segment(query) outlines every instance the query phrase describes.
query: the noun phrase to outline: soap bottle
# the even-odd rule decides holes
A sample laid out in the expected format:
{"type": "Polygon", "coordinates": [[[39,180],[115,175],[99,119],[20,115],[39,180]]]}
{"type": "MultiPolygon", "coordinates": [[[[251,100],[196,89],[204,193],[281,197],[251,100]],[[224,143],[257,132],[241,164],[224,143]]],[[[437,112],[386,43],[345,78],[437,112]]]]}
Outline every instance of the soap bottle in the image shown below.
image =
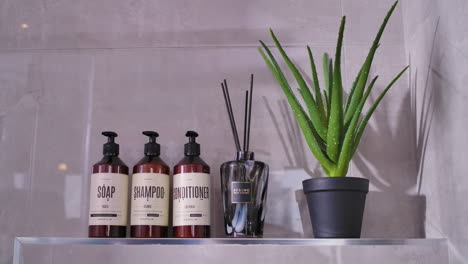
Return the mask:
{"type": "Polygon", "coordinates": [[[169,203],[170,191],[169,167],[160,157],[160,145],[156,142],[156,138],[160,135],[156,132],[150,131],[144,131],[142,134],[149,137],[149,142],[144,145],[144,156],[133,168],[132,184],[131,193],[131,237],[138,238],[163,238],[168,236],[169,203]]]}
{"type": "Polygon", "coordinates": [[[93,165],[91,178],[90,191],[89,224],[88,237],[126,237],[127,215],[128,185],[128,168],[119,157],[119,145],[115,143],[116,132],[107,131],[101,133],[108,138],[108,142],[103,145],[103,153],[104,157],[97,163],[93,165]]]}
{"type": "Polygon", "coordinates": [[[177,238],[205,238],[210,237],[210,168],[200,157],[200,146],[196,141],[197,133],[193,131],[188,131],[185,136],[189,138],[189,142],[184,147],[184,151],[185,157],[174,167],[173,186],[173,235],[177,238]]]}

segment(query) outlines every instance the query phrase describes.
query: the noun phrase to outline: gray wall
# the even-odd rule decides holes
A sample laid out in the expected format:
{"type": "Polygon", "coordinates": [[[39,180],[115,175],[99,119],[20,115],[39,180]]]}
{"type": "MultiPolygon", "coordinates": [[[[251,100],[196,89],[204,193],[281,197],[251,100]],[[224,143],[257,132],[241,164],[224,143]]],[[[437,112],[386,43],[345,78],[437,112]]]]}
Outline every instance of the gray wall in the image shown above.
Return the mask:
{"type": "Polygon", "coordinates": [[[421,180],[418,184],[418,193],[426,195],[427,203],[425,229],[428,237],[448,237],[451,263],[468,263],[468,230],[466,226],[468,218],[468,208],[465,201],[468,196],[468,179],[465,174],[467,166],[464,161],[468,144],[466,133],[466,125],[468,121],[468,92],[466,85],[468,78],[468,2],[452,0],[418,0],[404,2],[403,13],[408,60],[412,64],[410,83],[413,94],[412,101],[412,111],[414,119],[418,169],[421,180]]]}
{"type": "MultiPolygon", "coordinates": [[[[88,191],[90,168],[100,157],[104,139],[99,133],[104,130],[118,131],[122,158],[130,167],[141,157],[145,138],[140,134],[142,130],[155,129],[161,134],[162,157],[172,166],[181,158],[185,131],[192,128],[199,132],[203,158],[212,166],[214,191],[213,212],[214,236],[223,236],[222,209],[220,204],[218,168],[222,162],[234,158],[234,148],[219,86],[221,79],[228,78],[237,116],[241,117],[242,96],[251,72],[256,75],[252,135],[252,146],[258,158],[271,165],[271,174],[266,233],[268,237],[301,237],[310,235],[301,195],[295,193],[309,174],[320,176],[317,164],[303,142],[302,136],[291,132],[296,128],[280,90],[255,49],[258,39],[269,41],[268,28],[272,26],[292,57],[305,71],[309,72],[305,45],[309,44],[317,56],[325,51],[333,53],[341,14],[347,14],[343,65],[344,83],[349,87],[362,62],[382,19],[392,2],[363,0],[225,1],[208,0],[198,1],[49,0],[41,1],[19,0],[13,1],[1,0],[0,5],[0,166],[2,170],[0,186],[0,260],[4,263],[11,259],[14,236],[87,236],[88,191]]],[[[363,237],[423,237],[426,196],[433,195],[432,189],[417,193],[418,177],[410,91],[406,75],[393,89],[376,113],[366,132],[349,174],[354,176],[371,178],[372,183],[364,223],[363,237]]],[[[381,75],[375,91],[381,90],[406,63],[402,9],[399,5],[385,33],[372,72],[381,75]]],[[[458,133],[461,122],[445,124],[451,119],[443,116],[447,109],[439,113],[440,124],[433,124],[441,132],[450,124],[450,133],[458,133]]],[[[429,214],[446,226],[449,221],[443,204],[437,210],[431,205],[429,214]]],[[[439,196],[431,196],[431,204],[452,203],[454,195],[440,201],[439,196]]],[[[453,86],[453,94],[462,93],[455,87],[463,81],[460,77],[453,86]]],[[[449,149],[447,145],[437,143],[434,147],[449,149]]],[[[461,188],[468,186],[453,183],[446,185],[461,188]]],[[[456,96],[444,99],[457,101],[463,98],[456,96]]],[[[441,159],[449,159],[448,149],[441,159]]],[[[446,232],[457,232],[447,226],[446,232]]]]}

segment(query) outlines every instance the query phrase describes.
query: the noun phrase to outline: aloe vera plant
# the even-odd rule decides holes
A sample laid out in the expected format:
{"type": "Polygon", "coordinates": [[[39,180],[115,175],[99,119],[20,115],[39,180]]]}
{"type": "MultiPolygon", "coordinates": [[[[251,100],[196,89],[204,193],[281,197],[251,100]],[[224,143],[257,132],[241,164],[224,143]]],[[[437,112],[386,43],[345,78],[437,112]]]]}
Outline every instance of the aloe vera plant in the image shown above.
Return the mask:
{"type": "Polygon", "coordinates": [[[271,28],[270,33],[275,45],[299,86],[298,91],[306,106],[307,112],[303,107],[296,96],[272,52],[264,42],[260,41],[261,46],[258,50],[281,87],[290,105],[312,153],[320,163],[326,175],[330,177],[341,177],[346,176],[351,159],[355,153],[367,124],[370,118],[383,98],[396,81],[402,76],[409,66],[405,67],[386,87],[368,110],[366,114],[362,116],[364,105],[377,80],[377,75],[368,83],[369,74],[376,51],[379,46],[379,42],[389,19],[398,3],[397,0],[387,14],[375,38],[367,56],[353,83],[346,101],[344,101],[341,68],[341,53],[346,16],[342,17],[334,61],[326,52],[323,56],[324,88],[320,88],[315,62],[311,49],[307,46],[308,55],[310,61],[313,84],[313,90],[310,89],[304,78],[286,53],[271,28]]]}

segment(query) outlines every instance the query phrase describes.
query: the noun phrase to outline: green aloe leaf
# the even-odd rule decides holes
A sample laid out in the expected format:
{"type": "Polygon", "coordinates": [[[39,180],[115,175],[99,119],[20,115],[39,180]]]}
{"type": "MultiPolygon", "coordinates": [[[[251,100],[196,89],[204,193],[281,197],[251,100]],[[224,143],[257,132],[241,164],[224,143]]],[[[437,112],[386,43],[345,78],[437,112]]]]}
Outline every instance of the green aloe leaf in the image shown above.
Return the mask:
{"type": "MultiPolygon", "coordinates": [[[[260,42],[262,46],[266,51],[268,55],[271,59],[271,60],[272,61],[268,60],[272,65],[276,72],[279,76],[281,79],[285,81],[284,86],[285,84],[290,91],[291,89],[287,80],[279,65],[268,47],[264,42],[260,40],[260,42]]],[[[261,49],[258,50],[261,52],[261,55],[265,55],[261,49]]],[[[265,56],[264,58],[266,58],[265,56]]]]}
{"type": "Polygon", "coordinates": [[[371,82],[355,112],[352,120],[347,130],[343,141],[343,145],[341,151],[337,167],[337,176],[346,176],[350,160],[352,156],[353,145],[353,140],[358,122],[361,115],[362,110],[373,87],[379,76],[376,76],[371,82]]]}
{"type": "Polygon", "coordinates": [[[329,58],[327,53],[323,53],[323,74],[325,82],[325,89],[323,90],[323,94],[325,99],[326,107],[327,125],[328,123],[330,118],[330,114],[331,98],[330,98],[333,82],[332,82],[328,80],[333,80],[333,63],[332,59],[329,58]]]}
{"type": "Polygon", "coordinates": [[[307,46],[307,49],[311,66],[312,75],[313,79],[315,95],[316,103],[317,101],[317,106],[319,109],[321,113],[322,120],[326,120],[326,110],[325,110],[320,90],[320,86],[317,73],[316,66],[315,64],[313,55],[311,50],[309,46],[307,46]]]}
{"type": "Polygon", "coordinates": [[[361,71],[353,96],[352,96],[348,110],[345,115],[345,121],[344,119],[345,124],[349,123],[354,114],[354,112],[360,101],[364,91],[368,78],[368,77],[373,60],[376,51],[379,45],[379,42],[389,19],[391,16],[398,2],[397,0],[388,12],[374,40],[369,52],[363,65],[361,71]]]}
{"type": "Polygon", "coordinates": [[[258,49],[261,55],[280,85],[291,107],[301,129],[303,133],[307,143],[311,151],[323,167],[329,170],[333,170],[335,166],[322,151],[319,143],[317,139],[314,135],[314,126],[294,94],[291,89],[279,66],[271,52],[267,46],[262,42],[261,43],[262,45],[266,52],[267,52],[268,56],[264,53],[262,49],[258,49]]]}
{"type": "MultiPolygon", "coordinates": [[[[331,99],[332,91],[333,81],[330,81],[327,87],[328,99],[329,105],[328,103],[327,114],[327,123],[329,123],[331,104],[331,99]]],[[[333,80],[333,60],[331,59],[329,59],[329,64],[327,73],[329,80],[333,80]]]]}
{"type": "Polygon", "coordinates": [[[329,114],[328,114],[329,112],[328,107],[329,109],[329,105],[330,103],[328,98],[327,91],[325,90],[323,90],[323,94],[325,101],[325,107],[327,123],[328,125],[328,118],[329,114]]]}
{"type": "Polygon", "coordinates": [[[329,71],[329,59],[328,53],[325,52],[323,55],[322,59],[322,63],[324,76],[325,89],[328,89],[329,85],[329,81],[332,79],[329,79],[328,71],[329,71]]]}
{"type": "Polygon", "coordinates": [[[346,20],[344,16],[341,21],[337,45],[336,49],[335,62],[333,76],[333,81],[331,98],[330,117],[328,126],[327,143],[327,154],[333,162],[338,162],[339,153],[341,146],[343,123],[342,87],[341,72],[341,52],[343,37],[344,28],[346,20]]]}
{"type": "Polygon", "coordinates": [[[381,101],[388,91],[393,85],[404,73],[409,67],[410,66],[407,66],[392,80],[380,95],[369,110],[368,111],[363,119],[359,125],[355,136],[354,138],[353,149],[351,153],[352,157],[356,151],[363,133],[365,129],[370,118],[381,101]]]}
{"type": "MultiPolygon", "coordinates": [[[[347,102],[345,109],[345,113],[349,112],[348,111],[351,100],[352,96],[353,97],[357,82],[361,73],[361,70],[360,70],[354,81],[350,92],[348,97],[347,102]]],[[[345,127],[346,126],[349,124],[345,123],[345,127]]]]}
{"type": "Polygon", "coordinates": [[[300,73],[296,67],[287,55],[273,32],[270,28],[270,34],[274,42],[280,53],[297,82],[301,90],[303,90],[306,97],[304,100],[308,108],[311,120],[317,132],[322,139],[326,141],[327,133],[327,129],[326,125],[324,121],[321,117],[320,111],[305,81],[300,73]]]}

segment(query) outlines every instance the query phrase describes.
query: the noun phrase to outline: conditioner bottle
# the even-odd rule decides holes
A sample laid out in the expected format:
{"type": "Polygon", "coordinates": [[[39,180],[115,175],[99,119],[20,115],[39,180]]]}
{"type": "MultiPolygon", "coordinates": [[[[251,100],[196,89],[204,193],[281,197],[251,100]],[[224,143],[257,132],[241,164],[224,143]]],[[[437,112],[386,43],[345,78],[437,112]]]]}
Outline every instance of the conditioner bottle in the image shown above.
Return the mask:
{"type": "Polygon", "coordinates": [[[88,233],[89,237],[126,237],[127,215],[128,183],[128,168],[119,157],[119,145],[115,143],[115,138],[118,135],[114,132],[107,131],[101,133],[108,138],[108,142],[103,147],[103,152],[104,158],[93,166],[92,171],[90,189],[89,226],[88,233]]]}
{"type": "Polygon", "coordinates": [[[168,236],[169,202],[170,190],[169,167],[160,157],[160,147],[155,138],[159,136],[157,132],[149,131],[144,131],[143,134],[149,137],[149,142],[145,144],[144,151],[145,156],[134,166],[133,170],[131,196],[131,237],[138,238],[163,238],[168,236]]]}
{"type": "Polygon", "coordinates": [[[210,237],[210,168],[200,157],[200,146],[196,141],[197,133],[193,131],[187,131],[186,136],[190,140],[184,147],[185,157],[174,167],[173,190],[173,229],[174,237],[179,238],[203,238],[210,237]]]}

